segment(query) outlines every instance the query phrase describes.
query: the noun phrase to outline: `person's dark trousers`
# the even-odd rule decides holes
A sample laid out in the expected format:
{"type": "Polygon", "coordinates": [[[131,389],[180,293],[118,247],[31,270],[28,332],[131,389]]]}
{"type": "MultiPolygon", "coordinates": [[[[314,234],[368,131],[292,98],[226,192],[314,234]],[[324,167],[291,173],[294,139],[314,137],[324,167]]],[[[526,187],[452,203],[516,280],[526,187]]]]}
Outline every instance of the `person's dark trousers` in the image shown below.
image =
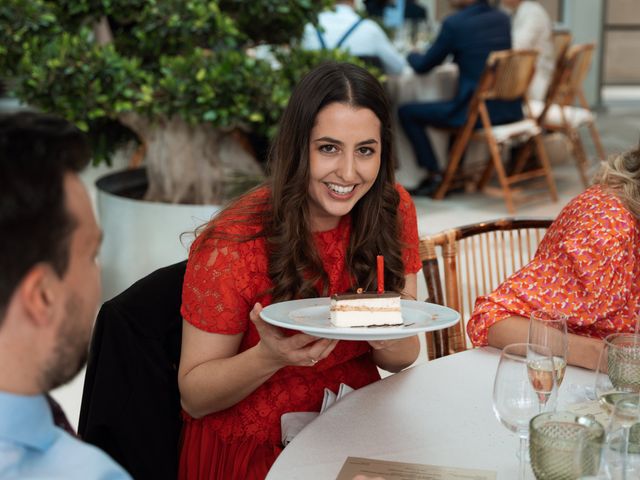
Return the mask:
{"type": "Polygon", "coordinates": [[[401,106],[398,111],[400,122],[413,148],[418,164],[432,173],[440,173],[440,168],[430,141],[425,131],[425,127],[430,126],[447,126],[441,117],[443,111],[441,102],[434,102],[430,103],[411,103],[401,106]]]}

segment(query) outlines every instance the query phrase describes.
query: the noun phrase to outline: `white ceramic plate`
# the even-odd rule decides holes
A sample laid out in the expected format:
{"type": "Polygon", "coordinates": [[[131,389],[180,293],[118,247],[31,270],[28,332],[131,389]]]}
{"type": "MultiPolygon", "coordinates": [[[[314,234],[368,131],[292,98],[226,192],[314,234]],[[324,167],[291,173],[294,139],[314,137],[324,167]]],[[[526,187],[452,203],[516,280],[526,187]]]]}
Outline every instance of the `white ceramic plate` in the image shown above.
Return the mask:
{"type": "Polygon", "coordinates": [[[405,324],[401,326],[365,327],[341,328],[333,326],[330,322],[329,315],[330,299],[326,297],[318,298],[297,300],[278,303],[267,306],[261,312],[262,319],[268,323],[283,328],[301,331],[316,337],[345,340],[388,340],[411,336],[418,333],[443,329],[452,326],[458,322],[460,314],[449,308],[434,304],[409,300],[401,300],[402,316],[405,324]]]}

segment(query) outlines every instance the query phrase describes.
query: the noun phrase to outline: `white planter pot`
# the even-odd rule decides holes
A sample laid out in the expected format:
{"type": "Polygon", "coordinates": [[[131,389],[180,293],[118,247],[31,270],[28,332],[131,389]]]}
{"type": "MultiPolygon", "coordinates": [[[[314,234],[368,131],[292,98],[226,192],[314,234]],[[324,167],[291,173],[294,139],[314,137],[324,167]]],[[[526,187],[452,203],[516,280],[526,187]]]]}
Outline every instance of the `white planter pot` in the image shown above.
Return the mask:
{"type": "Polygon", "coordinates": [[[100,256],[102,271],[103,300],[109,299],[126,289],[137,280],[158,268],[163,267],[187,258],[188,249],[194,238],[193,232],[199,226],[207,222],[220,208],[219,206],[199,205],[169,204],[145,201],[136,199],[145,191],[147,183],[145,169],[119,171],[96,180],[97,194],[97,207],[104,238],[100,256]]]}

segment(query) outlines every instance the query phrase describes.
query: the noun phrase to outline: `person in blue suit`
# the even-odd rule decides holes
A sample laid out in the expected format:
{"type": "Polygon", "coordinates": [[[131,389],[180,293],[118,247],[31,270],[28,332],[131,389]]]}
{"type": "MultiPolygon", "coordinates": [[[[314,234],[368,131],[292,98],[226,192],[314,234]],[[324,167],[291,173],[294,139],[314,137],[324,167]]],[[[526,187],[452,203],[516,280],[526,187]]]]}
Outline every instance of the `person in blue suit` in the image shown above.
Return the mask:
{"type": "MultiPolygon", "coordinates": [[[[460,8],[460,11],[446,18],[435,41],[425,54],[411,53],[408,57],[408,62],[416,73],[424,74],[440,64],[451,54],[459,69],[459,81],[457,93],[452,100],[423,103],[411,103],[401,106],[399,110],[400,122],[412,145],[419,165],[429,171],[429,176],[411,194],[429,196],[434,193],[442,179],[440,168],[425,130],[426,126],[443,127],[459,127],[463,125],[467,116],[469,104],[484,69],[487,58],[491,52],[511,48],[510,20],[506,14],[488,4],[487,0],[449,0],[454,7],[460,8]]],[[[523,118],[521,101],[494,101],[487,104],[492,123],[497,124],[509,123],[523,118]]]]}

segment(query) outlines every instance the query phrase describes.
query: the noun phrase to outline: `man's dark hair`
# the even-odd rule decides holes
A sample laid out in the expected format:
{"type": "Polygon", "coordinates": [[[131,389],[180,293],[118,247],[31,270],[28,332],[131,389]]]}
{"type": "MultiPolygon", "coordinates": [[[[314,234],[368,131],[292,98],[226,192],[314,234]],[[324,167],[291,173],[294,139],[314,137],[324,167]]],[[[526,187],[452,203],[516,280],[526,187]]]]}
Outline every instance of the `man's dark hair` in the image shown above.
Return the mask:
{"type": "Polygon", "coordinates": [[[3,319],[8,302],[14,290],[26,273],[35,265],[42,262],[48,263],[61,278],[68,267],[71,234],[77,221],[70,215],[65,206],[64,175],[68,172],[77,173],[89,163],[90,153],[84,134],[65,120],[54,116],[30,112],[0,115],[0,324],[3,319]]]}

